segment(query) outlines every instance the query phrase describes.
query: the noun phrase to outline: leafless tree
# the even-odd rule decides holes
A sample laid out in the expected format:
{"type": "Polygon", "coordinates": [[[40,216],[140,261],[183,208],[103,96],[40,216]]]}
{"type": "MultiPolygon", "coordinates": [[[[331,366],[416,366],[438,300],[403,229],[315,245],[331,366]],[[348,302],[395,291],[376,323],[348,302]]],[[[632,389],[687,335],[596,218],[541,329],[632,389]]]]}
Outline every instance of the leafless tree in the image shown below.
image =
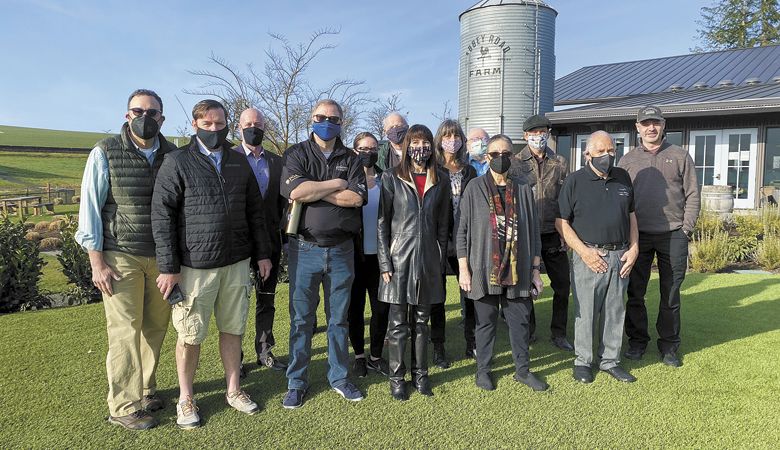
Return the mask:
{"type": "MultiPolygon", "coordinates": [[[[391,112],[396,111],[400,112],[403,108],[400,98],[402,93],[396,92],[384,98],[379,98],[375,100],[375,106],[366,112],[366,126],[369,131],[376,135],[379,140],[384,139],[385,136],[383,124],[384,118],[391,112]]],[[[408,114],[408,110],[404,115],[408,114]]]]}
{"type": "Polygon", "coordinates": [[[446,100],[443,105],[443,110],[441,114],[431,113],[434,118],[438,120],[439,123],[452,118],[452,107],[450,104],[450,100],[446,100]]]}

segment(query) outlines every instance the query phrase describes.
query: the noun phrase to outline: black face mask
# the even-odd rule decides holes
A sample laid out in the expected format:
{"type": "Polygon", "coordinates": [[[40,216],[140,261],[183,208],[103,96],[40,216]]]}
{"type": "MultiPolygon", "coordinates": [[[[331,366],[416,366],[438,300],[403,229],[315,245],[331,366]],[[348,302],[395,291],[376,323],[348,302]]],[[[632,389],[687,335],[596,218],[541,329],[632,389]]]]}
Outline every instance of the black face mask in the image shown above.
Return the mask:
{"type": "Polygon", "coordinates": [[[203,144],[209,149],[215,149],[219,147],[224,143],[229,131],[226,125],[222,130],[213,131],[205,130],[198,128],[196,134],[203,144]]]}
{"type": "Polygon", "coordinates": [[[511,166],[511,154],[503,153],[500,157],[491,159],[489,166],[494,172],[499,174],[503,174],[507,172],[511,166]]]}
{"type": "Polygon", "coordinates": [[[264,134],[264,130],[256,127],[250,127],[242,130],[243,141],[247,144],[252,146],[256,146],[261,144],[263,139],[264,134]]]}
{"type": "Polygon", "coordinates": [[[358,152],[357,154],[358,158],[361,163],[363,167],[368,168],[373,167],[376,163],[378,159],[378,154],[375,152],[358,152]]]}
{"type": "Polygon", "coordinates": [[[615,158],[614,155],[607,154],[597,157],[592,157],[590,161],[592,167],[600,172],[605,175],[607,175],[613,166],[615,158]]]}
{"type": "Polygon", "coordinates": [[[159,131],[159,125],[156,120],[144,114],[140,116],[133,118],[130,123],[130,127],[133,134],[138,137],[145,140],[155,137],[159,131]]]}

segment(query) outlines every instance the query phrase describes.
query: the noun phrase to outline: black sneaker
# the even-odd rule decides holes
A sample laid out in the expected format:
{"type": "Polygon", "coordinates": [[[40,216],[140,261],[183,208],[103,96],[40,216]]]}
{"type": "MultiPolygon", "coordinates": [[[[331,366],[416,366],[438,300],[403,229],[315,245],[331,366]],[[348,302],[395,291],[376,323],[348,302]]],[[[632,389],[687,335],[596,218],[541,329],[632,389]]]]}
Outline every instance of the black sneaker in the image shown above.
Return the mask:
{"type": "Polygon", "coordinates": [[[677,368],[682,366],[682,363],[680,359],[674,351],[670,351],[661,355],[662,362],[668,366],[677,368]]]}
{"type": "Polygon", "coordinates": [[[626,351],[625,351],[623,356],[627,359],[632,360],[641,360],[645,351],[644,349],[636,348],[630,348],[626,351]]]}
{"type": "Polygon", "coordinates": [[[371,358],[367,358],[366,361],[366,366],[368,370],[371,370],[385,377],[389,377],[389,369],[387,361],[381,358],[376,360],[371,358]]]}
{"type": "Polygon", "coordinates": [[[367,365],[366,358],[362,357],[360,358],[356,358],[353,364],[352,371],[355,376],[359,378],[363,378],[367,376],[367,365]]]}
{"type": "Polygon", "coordinates": [[[283,407],[286,409],[294,409],[298,408],[302,406],[304,402],[304,398],[306,393],[306,389],[289,389],[283,400],[283,407]]]}
{"type": "Polygon", "coordinates": [[[259,367],[264,367],[269,368],[275,371],[286,371],[288,366],[283,362],[276,357],[271,351],[266,352],[268,353],[263,354],[258,357],[257,363],[259,367]]]}

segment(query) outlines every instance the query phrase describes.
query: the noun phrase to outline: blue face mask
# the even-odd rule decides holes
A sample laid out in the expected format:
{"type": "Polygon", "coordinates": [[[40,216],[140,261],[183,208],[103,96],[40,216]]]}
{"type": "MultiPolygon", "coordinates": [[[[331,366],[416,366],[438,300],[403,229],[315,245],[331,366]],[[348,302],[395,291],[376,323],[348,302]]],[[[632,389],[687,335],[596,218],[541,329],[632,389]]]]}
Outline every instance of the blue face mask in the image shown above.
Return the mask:
{"type": "Polygon", "coordinates": [[[324,141],[329,141],[339,136],[341,131],[341,126],[338,124],[334,124],[326,120],[321,122],[314,122],[312,125],[312,129],[314,133],[324,141]]]}

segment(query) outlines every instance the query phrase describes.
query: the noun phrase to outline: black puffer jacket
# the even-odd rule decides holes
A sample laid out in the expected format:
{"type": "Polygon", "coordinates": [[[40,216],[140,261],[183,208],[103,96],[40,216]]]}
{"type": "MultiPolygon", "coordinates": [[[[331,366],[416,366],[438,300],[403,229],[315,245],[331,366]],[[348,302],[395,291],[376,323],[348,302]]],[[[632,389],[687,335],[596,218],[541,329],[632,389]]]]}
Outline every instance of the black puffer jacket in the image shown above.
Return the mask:
{"type": "Polygon", "coordinates": [[[181,265],[193,268],[204,269],[223,267],[250,257],[260,261],[269,257],[269,244],[260,192],[252,170],[245,157],[231,150],[231,145],[225,144],[222,151],[221,173],[218,172],[207,156],[201,153],[194,135],[189,145],[167,155],[157,176],[152,202],[152,225],[159,273],[179,273],[181,265]]]}
{"type": "Polygon", "coordinates": [[[414,182],[403,180],[396,174],[397,167],[383,173],[379,205],[378,230],[378,258],[380,273],[392,272],[390,284],[380,280],[379,295],[380,301],[393,304],[430,304],[443,303],[445,294],[442,279],[446,258],[451,199],[449,177],[442,171],[437,172],[437,184],[430,184],[430,173],[421,202],[414,182]]]}

